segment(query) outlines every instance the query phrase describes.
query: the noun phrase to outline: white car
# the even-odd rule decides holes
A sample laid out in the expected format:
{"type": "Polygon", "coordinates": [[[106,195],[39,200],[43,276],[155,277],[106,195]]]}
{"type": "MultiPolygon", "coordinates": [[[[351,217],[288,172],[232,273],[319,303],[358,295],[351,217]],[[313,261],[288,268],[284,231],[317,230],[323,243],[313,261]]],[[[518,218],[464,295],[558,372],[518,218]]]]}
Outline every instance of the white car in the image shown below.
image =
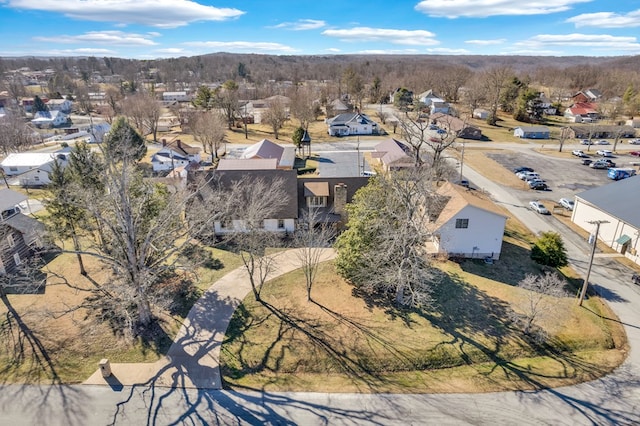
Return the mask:
{"type": "Polygon", "coordinates": [[[584,139],[580,141],[581,145],[591,145],[593,144],[592,141],[585,139],[584,139]]]}
{"type": "Polygon", "coordinates": [[[583,150],[573,150],[572,153],[572,155],[580,157],[585,157],[588,155],[586,154],[585,154],[583,150]]]}
{"type": "Polygon", "coordinates": [[[595,152],[597,153],[595,154],[605,157],[611,157],[613,153],[609,150],[599,150],[595,152]]]}
{"type": "Polygon", "coordinates": [[[529,208],[536,212],[540,214],[547,215],[551,214],[550,213],[549,211],[541,202],[537,201],[531,201],[529,204],[529,208]]]}
{"type": "Polygon", "coordinates": [[[559,200],[559,204],[563,207],[568,210],[573,211],[574,207],[574,201],[566,198],[562,198],[559,200]]]}
{"type": "Polygon", "coordinates": [[[526,180],[530,178],[540,178],[540,175],[536,172],[524,172],[516,174],[521,180],[526,180]]]}
{"type": "Polygon", "coordinates": [[[633,144],[635,145],[640,144],[640,139],[633,139],[628,141],[629,144],[633,144]]]}
{"type": "Polygon", "coordinates": [[[595,144],[600,145],[609,145],[609,142],[605,140],[600,140],[595,143],[595,144]]]}

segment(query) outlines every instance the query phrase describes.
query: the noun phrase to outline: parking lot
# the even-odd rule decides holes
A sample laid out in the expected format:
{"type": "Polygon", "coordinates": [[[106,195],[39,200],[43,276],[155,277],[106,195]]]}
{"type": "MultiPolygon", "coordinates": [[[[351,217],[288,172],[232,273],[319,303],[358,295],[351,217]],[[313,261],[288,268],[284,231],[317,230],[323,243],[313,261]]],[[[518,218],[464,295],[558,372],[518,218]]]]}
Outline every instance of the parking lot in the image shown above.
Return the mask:
{"type": "MultiPolygon", "coordinates": [[[[515,152],[508,153],[495,153],[487,154],[490,158],[497,162],[510,171],[519,166],[531,167],[538,173],[548,186],[550,190],[538,191],[529,189],[526,183],[522,182],[522,190],[513,190],[513,194],[526,206],[529,201],[537,199],[557,201],[561,198],[573,199],[575,194],[594,188],[614,182],[607,177],[607,169],[598,170],[582,164],[579,158],[558,158],[535,153],[515,152]]],[[[633,157],[626,155],[610,157],[616,163],[616,167],[628,167],[630,162],[634,161],[633,157]]],[[[601,157],[593,155],[591,159],[595,160],[601,157]]]]}

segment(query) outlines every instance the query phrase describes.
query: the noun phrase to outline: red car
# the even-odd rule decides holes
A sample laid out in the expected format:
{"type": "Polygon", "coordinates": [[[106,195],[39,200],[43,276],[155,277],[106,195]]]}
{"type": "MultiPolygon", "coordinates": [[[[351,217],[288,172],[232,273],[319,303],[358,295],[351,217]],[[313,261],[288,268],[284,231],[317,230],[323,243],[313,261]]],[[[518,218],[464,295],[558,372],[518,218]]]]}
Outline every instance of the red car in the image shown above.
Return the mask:
{"type": "Polygon", "coordinates": [[[629,152],[629,154],[633,156],[640,157],[640,151],[633,151],[629,152]]]}

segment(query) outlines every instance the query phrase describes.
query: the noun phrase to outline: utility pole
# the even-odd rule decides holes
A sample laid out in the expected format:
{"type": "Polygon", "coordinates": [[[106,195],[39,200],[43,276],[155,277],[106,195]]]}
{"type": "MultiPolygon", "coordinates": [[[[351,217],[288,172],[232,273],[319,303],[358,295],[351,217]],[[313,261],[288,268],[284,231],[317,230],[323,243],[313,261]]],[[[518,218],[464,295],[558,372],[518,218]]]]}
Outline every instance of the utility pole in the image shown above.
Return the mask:
{"type": "Polygon", "coordinates": [[[358,154],[357,162],[357,166],[358,176],[361,176],[360,169],[360,152],[359,148],[360,144],[359,135],[357,137],[357,156],[358,154]]]}
{"type": "Polygon", "coordinates": [[[580,295],[578,303],[579,306],[582,306],[583,301],[585,297],[588,286],[589,279],[594,259],[595,252],[599,231],[600,225],[604,223],[610,223],[605,220],[597,220],[587,222],[596,225],[596,229],[591,251],[590,258],[586,275],[580,295]]]}
{"type": "Polygon", "coordinates": [[[459,182],[462,182],[463,176],[464,157],[465,145],[464,141],[462,144],[461,159],[460,171],[459,182]]]}

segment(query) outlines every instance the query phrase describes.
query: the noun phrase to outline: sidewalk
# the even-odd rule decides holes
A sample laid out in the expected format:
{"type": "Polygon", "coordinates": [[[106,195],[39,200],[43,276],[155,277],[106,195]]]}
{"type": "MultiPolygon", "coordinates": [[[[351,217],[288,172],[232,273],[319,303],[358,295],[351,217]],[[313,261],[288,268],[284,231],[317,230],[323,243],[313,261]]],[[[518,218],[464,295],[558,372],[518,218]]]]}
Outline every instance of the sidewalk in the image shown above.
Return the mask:
{"type": "MultiPolygon", "coordinates": [[[[221,389],[221,381],[219,369],[220,348],[227,328],[234,312],[252,288],[245,268],[242,266],[229,273],[214,283],[193,306],[173,342],[166,356],[154,363],[111,363],[112,376],[107,379],[103,378],[99,369],[86,380],[83,384],[119,386],[152,383],[157,386],[216,389],[221,389]]],[[[268,276],[270,280],[299,268],[301,264],[293,249],[276,254],[274,272],[268,276]]],[[[333,249],[323,249],[321,262],[333,259],[336,255],[333,249]]]]}

